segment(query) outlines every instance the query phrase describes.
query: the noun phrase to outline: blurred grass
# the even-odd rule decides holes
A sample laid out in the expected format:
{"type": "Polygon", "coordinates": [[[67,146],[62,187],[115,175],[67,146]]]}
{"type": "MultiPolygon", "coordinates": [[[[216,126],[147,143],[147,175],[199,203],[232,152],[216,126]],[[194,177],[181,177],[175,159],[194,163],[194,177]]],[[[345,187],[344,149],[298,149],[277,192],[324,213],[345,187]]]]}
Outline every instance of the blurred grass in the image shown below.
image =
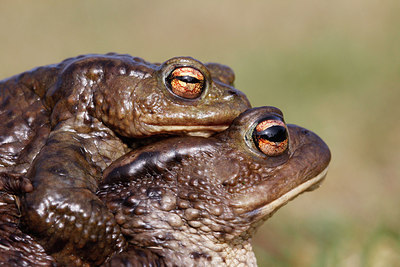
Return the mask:
{"type": "Polygon", "coordinates": [[[246,93],[254,106],[273,105],[282,109],[287,122],[299,124],[316,132],[330,145],[333,156],[331,167],[325,182],[317,191],[303,195],[282,209],[261,228],[253,242],[260,266],[400,266],[400,208],[400,155],[399,151],[400,115],[400,1],[357,0],[319,1],[312,0],[296,1],[160,1],[110,1],[100,0],[60,2],[47,0],[25,1],[0,1],[0,61],[0,78],[4,78],[39,65],[54,63],[71,56],[86,53],[103,53],[111,51],[139,56],[150,61],[163,61],[173,56],[189,55],[204,61],[214,61],[230,65],[237,73],[236,87],[246,93]]]}

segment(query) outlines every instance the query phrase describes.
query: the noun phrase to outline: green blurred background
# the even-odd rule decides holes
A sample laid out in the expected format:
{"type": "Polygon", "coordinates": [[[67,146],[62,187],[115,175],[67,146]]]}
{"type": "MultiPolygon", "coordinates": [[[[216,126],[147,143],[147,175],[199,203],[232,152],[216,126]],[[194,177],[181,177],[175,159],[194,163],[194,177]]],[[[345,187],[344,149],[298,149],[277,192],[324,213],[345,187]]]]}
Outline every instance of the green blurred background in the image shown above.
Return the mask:
{"type": "Polygon", "coordinates": [[[354,0],[318,1],[314,0],[292,1],[241,1],[237,0],[201,1],[46,1],[42,0],[28,1],[0,1],[0,79],[5,78],[40,65],[58,62],[66,58],[80,54],[113,52],[128,53],[153,62],[161,62],[174,56],[189,55],[205,62],[213,61],[231,66],[236,72],[236,87],[246,93],[254,106],[273,105],[282,109],[287,122],[301,125],[318,133],[330,146],[333,157],[328,177],[319,190],[302,195],[279,211],[259,230],[253,242],[260,266],[400,266],[400,147],[399,143],[400,117],[400,1],[354,0]]]}

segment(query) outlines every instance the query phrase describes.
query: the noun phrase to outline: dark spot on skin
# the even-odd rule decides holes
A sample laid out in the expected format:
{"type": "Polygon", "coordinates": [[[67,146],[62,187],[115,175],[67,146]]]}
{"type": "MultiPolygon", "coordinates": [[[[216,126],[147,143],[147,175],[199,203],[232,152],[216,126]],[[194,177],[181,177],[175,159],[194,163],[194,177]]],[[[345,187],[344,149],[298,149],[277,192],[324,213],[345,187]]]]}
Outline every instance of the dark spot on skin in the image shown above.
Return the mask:
{"type": "Polygon", "coordinates": [[[302,129],[301,132],[303,134],[309,136],[310,135],[310,131],[306,129],[302,129]]]}
{"type": "Polygon", "coordinates": [[[171,151],[167,153],[158,151],[151,151],[149,152],[143,152],[137,155],[134,160],[131,164],[126,164],[122,166],[115,168],[108,174],[104,183],[111,183],[129,181],[133,179],[130,177],[137,177],[149,175],[156,176],[161,173],[171,165],[175,166],[182,161],[182,156],[175,152],[176,151],[171,151]]]}
{"type": "Polygon", "coordinates": [[[6,113],[7,116],[10,117],[14,116],[14,114],[13,110],[8,110],[6,113]]]}
{"type": "Polygon", "coordinates": [[[8,106],[10,103],[10,98],[8,95],[3,101],[0,106],[0,107],[2,110],[6,110],[8,106]]]}
{"type": "Polygon", "coordinates": [[[50,167],[48,170],[50,173],[57,174],[61,176],[64,176],[68,174],[67,170],[63,168],[60,166],[52,166],[54,167],[50,167]]]}
{"type": "Polygon", "coordinates": [[[182,162],[183,158],[183,156],[179,154],[176,154],[174,158],[174,162],[177,163],[178,163],[182,162]]]}
{"type": "Polygon", "coordinates": [[[80,154],[84,155],[84,151],[81,146],[75,145],[69,145],[69,149],[70,149],[80,154]]]}
{"type": "Polygon", "coordinates": [[[64,242],[58,241],[60,242],[56,242],[51,248],[51,249],[48,250],[48,253],[54,253],[58,252],[64,248],[65,246],[65,242],[64,242]]]}
{"type": "Polygon", "coordinates": [[[131,177],[139,176],[147,173],[151,173],[152,166],[155,166],[154,159],[157,159],[158,152],[143,152],[138,155],[135,160],[133,164],[126,164],[120,167],[113,169],[111,173],[107,177],[106,183],[109,182],[125,181],[129,181],[131,177]]]}
{"type": "Polygon", "coordinates": [[[60,141],[54,138],[51,138],[51,140],[50,138],[48,142],[47,140],[47,145],[58,144],[60,143],[60,141]]]}
{"type": "Polygon", "coordinates": [[[192,252],[190,255],[190,257],[196,260],[198,260],[202,258],[206,259],[207,261],[211,261],[211,257],[210,255],[206,253],[196,252],[192,252]]]}
{"type": "Polygon", "coordinates": [[[14,127],[14,121],[12,121],[8,123],[7,122],[6,127],[10,129],[14,127]]]}

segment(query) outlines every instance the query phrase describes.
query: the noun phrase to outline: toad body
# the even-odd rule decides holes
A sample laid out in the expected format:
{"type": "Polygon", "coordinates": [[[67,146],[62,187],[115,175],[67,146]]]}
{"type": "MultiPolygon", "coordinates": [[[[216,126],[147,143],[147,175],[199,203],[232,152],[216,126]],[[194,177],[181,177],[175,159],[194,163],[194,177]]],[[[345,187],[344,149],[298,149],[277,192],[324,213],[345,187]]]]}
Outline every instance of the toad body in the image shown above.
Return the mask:
{"type": "Polygon", "coordinates": [[[67,59],[58,64],[40,67],[0,82],[0,172],[11,177],[27,177],[33,184],[23,183],[25,191],[30,191],[21,200],[22,215],[29,223],[25,224],[26,230],[33,234],[51,255],[57,258],[79,247],[81,254],[71,262],[85,256],[89,262],[98,263],[104,261],[104,256],[124,246],[124,240],[111,214],[95,194],[102,177],[102,172],[110,163],[130,150],[124,141],[150,136],[167,134],[208,136],[212,133],[226,129],[235,117],[250,106],[244,94],[233,88],[234,74],[229,67],[213,63],[205,64],[188,57],[173,58],[161,64],[151,64],[139,58],[126,55],[109,54],[105,55],[85,55],[67,59]],[[111,236],[110,240],[100,246],[92,246],[105,235],[111,236]],[[66,215],[70,216],[69,224],[53,223],[66,215]],[[89,225],[95,221],[103,225],[93,233],[89,225]],[[68,232],[75,232],[75,240],[68,237],[68,232]]]}
{"type": "Polygon", "coordinates": [[[104,172],[106,183],[98,194],[115,216],[116,220],[129,243],[128,250],[113,257],[106,265],[110,266],[175,266],[256,266],[256,260],[250,242],[257,228],[279,208],[304,191],[315,189],[325,177],[330,159],[330,152],[326,144],[314,133],[298,126],[285,124],[280,110],[272,107],[262,107],[249,110],[241,114],[226,131],[209,138],[192,137],[176,138],[162,141],[130,153],[118,160],[104,172]]]}
{"type": "MultiPolygon", "coordinates": [[[[105,262],[104,266],[256,266],[256,261],[250,242],[257,228],[279,208],[303,192],[317,188],[325,177],[330,159],[330,151],[326,144],[314,133],[298,126],[285,124],[280,110],[272,107],[262,107],[248,110],[240,115],[227,130],[209,138],[195,137],[172,138],[144,146],[121,157],[104,171],[104,180],[97,194],[113,214],[124,236],[129,243],[128,247],[105,262]]],[[[7,194],[0,194],[0,208],[6,211],[0,214],[0,263],[33,266],[55,264],[55,259],[45,253],[42,247],[26,233],[17,228],[18,211],[12,198],[7,194]]],[[[67,213],[56,219],[49,214],[48,220],[58,224],[80,223],[79,220],[73,221],[67,213]]],[[[110,238],[106,235],[97,241],[101,244],[107,243],[110,238]]],[[[67,233],[72,239],[81,237],[79,232],[67,233]]],[[[100,226],[93,222],[90,226],[93,233],[100,226]]]]}

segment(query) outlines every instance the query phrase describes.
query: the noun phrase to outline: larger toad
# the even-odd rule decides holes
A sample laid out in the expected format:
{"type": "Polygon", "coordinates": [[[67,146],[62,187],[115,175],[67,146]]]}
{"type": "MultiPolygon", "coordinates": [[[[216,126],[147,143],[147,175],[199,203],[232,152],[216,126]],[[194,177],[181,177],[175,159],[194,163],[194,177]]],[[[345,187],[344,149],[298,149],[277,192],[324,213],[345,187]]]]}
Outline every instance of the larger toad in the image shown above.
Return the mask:
{"type": "Polygon", "coordinates": [[[151,64],[141,59],[127,55],[109,54],[105,55],[86,55],[68,59],[58,64],[40,67],[2,81],[0,87],[0,172],[27,176],[33,184],[33,192],[26,194],[22,201],[24,218],[32,222],[25,225],[26,229],[33,233],[46,250],[56,257],[76,248],[92,247],[87,250],[81,249],[82,257],[87,257],[92,262],[100,262],[112,251],[120,249],[125,243],[112,216],[94,193],[101,179],[102,170],[119,157],[130,150],[122,140],[126,138],[136,138],[159,134],[186,134],[207,136],[214,132],[224,130],[236,116],[250,106],[245,96],[232,87],[234,78],[232,70],[219,64],[203,64],[196,60],[186,57],[173,58],[162,64],[151,64]],[[67,214],[77,222],[69,225],[59,223],[53,224],[53,220],[67,214]],[[114,238],[101,247],[91,246],[108,233],[114,238]],[[94,234],[87,226],[95,220],[103,224],[94,234]],[[67,234],[70,230],[79,235],[78,239],[69,239],[67,234]]]}
{"type": "MultiPolygon", "coordinates": [[[[324,142],[315,134],[298,126],[285,124],[281,113],[277,108],[263,107],[247,111],[238,117],[226,131],[210,138],[192,137],[174,138],[145,146],[124,156],[104,171],[105,180],[98,194],[115,216],[117,223],[122,227],[122,232],[129,242],[129,247],[123,252],[114,256],[105,265],[116,266],[255,266],[256,262],[250,242],[257,228],[279,208],[304,191],[315,189],[325,177],[330,159],[330,151],[324,142]]],[[[0,194],[0,206],[8,213],[0,213],[0,263],[8,264],[47,265],[55,262],[35,241],[18,229],[16,224],[18,212],[12,199],[6,194],[0,194]]],[[[70,223],[70,217],[66,214],[59,219],[64,223],[70,223]]],[[[80,233],[70,233],[71,238],[79,237],[80,233]]],[[[108,240],[106,236],[98,241],[103,244],[108,240]]],[[[94,232],[98,228],[92,225],[94,232]]]]}
{"type": "Polygon", "coordinates": [[[227,130],[210,138],[190,137],[166,140],[132,152],[118,160],[104,172],[106,184],[99,193],[115,217],[130,245],[127,251],[115,256],[108,264],[112,266],[139,266],[142,262],[147,266],[165,265],[172,266],[256,266],[256,260],[250,242],[257,228],[278,209],[289,201],[305,191],[315,189],[325,177],[330,159],[330,152],[326,144],[314,133],[298,126],[285,124],[280,110],[270,107],[263,107],[249,110],[240,115],[227,130]]]}

